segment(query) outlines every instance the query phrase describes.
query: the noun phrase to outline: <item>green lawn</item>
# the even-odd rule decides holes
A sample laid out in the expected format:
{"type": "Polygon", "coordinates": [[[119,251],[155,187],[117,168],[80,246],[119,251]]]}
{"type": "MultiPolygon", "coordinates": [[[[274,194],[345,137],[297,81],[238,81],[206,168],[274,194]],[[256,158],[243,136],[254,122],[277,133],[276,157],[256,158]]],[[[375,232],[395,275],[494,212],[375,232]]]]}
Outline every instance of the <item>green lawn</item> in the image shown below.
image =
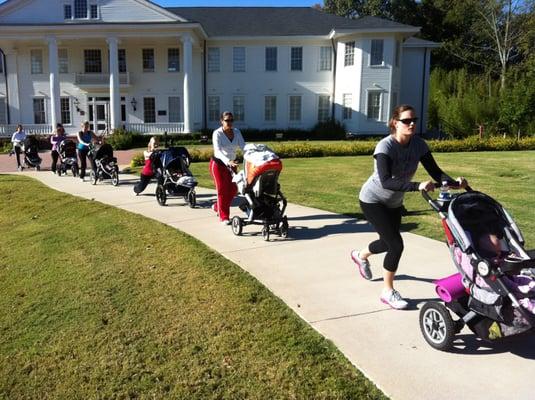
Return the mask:
{"type": "Polygon", "coordinates": [[[198,241],[161,223],[108,206],[56,192],[33,180],[20,176],[0,175],[0,229],[2,233],[0,258],[0,399],[263,399],[383,399],[384,395],[348,362],[332,343],[324,339],[251,276],[198,241]]]}
{"type": "MultiPolygon", "coordinates": [[[[524,233],[528,247],[535,248],[535,151],[518,151],[512,152],[437,153],[434,154],[439,166],[453,177],[461,175],[466,177],[473,188],[488,194],[500,202],[509,211],[524,233]]],[[[355,157],[332,157],[283,160],[284,169],[281,174],[280,181],[282,190],[290,202],[301,204],[335,212],[362,217],[357,197],[358,191],[373,169],[372,156],[357,156],[355,157]]],[[[419,193],[407,193],[405,204],[410,213],[404,220],[404,229],[419,234],[441,240],[445,237],[436,214],[430,210],[419,193]]],[[[201,186],[213,187],[213,183],[209,175],[207,163],[194,163],[191,170],[200,181],[201,186]]],[[[420,180],[429,179],[424,169],[420,166],[416,179],[420,180]]]]}

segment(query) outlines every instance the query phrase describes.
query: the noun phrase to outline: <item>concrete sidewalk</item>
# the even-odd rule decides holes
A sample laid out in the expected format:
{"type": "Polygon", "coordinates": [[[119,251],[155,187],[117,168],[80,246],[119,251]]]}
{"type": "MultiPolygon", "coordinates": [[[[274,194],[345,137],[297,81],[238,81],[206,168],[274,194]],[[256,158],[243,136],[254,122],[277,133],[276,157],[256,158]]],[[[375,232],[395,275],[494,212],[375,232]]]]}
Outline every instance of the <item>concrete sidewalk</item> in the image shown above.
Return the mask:
{"type": "MultiPolygon", "coordinates": [[[[454,353],[445,353],[434,350],[424,340],[419,330],[418,310],[425,301],[436,298],[432,281],[455,272],[446,247],[443,243],[408,233],[403,234],[405,247],[396,283],[398,291],[412,300],[408,311],[393,311],[380,302],[382,257],[373,258],[372,270],[376,277],[370,283],[361,278],[349,257],[350,249],[363,247],[376,236],[366,223],[321,210],[289,204],[287,212],[290,226],[288,239],[280,239],[274,234],[270,242],[262,241],[259,226],[245,226],[243,237],[234,236],[230,227],[219,224],[210,206],[215,197],[212,190],[198,188],[198,207],[194,210],[185,205],[183,200],[170,198],[166,207],[159,206],[154,196],[154,185],[150,185],[142,195],[136,197],[131,188],[138,178],[121,174],[121,185],[117,188],[106,182],[100,182],[95,186],[71,177],[59,177],[48,172],[22,172],[53,188],[73,195],[98,201],[160,221],[189,234],[203,242],[253,275],[320,333],[335,343],[345,356],[389,396],[395,399],[531,399],[535,397],[530,383],[535,371],[535,337],[518,338],[510,343],[490,346],[479,340],[467,328],[459,334],[454,353]]],[[[233,215],[241,212],[233,208],[233,215]]]]}

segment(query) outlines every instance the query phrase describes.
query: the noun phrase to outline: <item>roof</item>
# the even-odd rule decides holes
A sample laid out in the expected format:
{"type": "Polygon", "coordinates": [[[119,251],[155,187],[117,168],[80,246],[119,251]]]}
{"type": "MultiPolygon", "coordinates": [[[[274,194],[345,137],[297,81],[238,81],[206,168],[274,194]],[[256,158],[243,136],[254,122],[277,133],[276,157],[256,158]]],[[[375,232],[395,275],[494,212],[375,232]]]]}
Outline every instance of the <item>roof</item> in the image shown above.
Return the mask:
{"type": "Polygon", "coordinates": [[[404,41],[403,46],[406,47],[436,48],[441,46],[441,44],[439,43],[426,40],[414,37],[411,37],[404,41]]]}
{"type": "Polygon", "coordinates": [[[210,37],[231,37],[240,36],[255,37],[262,36],[287,36],[328,35],[333,29],[356,30],[405,30],[409,28],[416,29],[415,27],[380,18],[368,16],[355,19],[351,19],[326,13],[311,7],[168,7],[167,10],[192,22],[199,22],[210,37]]]}

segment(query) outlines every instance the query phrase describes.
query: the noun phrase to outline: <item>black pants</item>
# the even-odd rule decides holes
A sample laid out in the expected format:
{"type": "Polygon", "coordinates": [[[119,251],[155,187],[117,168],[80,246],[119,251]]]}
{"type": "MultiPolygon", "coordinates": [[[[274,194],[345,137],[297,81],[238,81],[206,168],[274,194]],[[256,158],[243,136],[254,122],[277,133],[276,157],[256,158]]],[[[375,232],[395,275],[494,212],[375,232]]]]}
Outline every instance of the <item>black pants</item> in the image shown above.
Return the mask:
{"type": "Polygon", "coordinates": [[[383,267],[390,272],[394,272],[397,270],[400,258],[404,248],[403,241],[400,233],[401,219],[402,211],[403,207],[393,208],[389,208],[379,203],[375,203],[371,204],[360,201],[360,206],[368,222],[370,222],[379,235],[379,239],[369,244],[368,248],[371,253],[376,254],[387,252],[384,259],[383,267]]]}
{"type": "Polygon", "coordinates": [[[17,166],[17,167],[21,167],[21,163],[20,156],[22,152],[22,150],[20,146],[14,146],[14,151],[16,156],[17,166]]]}
{"type": "Polygon", "coordinates": [[[89,149],[87,148],[83,148],[85,149],[78,149],[78,155],[80,162],[80,178],[84,178],[87,166],[87,157],[90,161],[91,167],[94,172],[95,170],[95,166],[93,158],[89,153],[89,149]]]}
{"type": "Polygon", "coordinates": [[[56,172],[57,163],[59,155],[59,154],[57,150],[52,150],[51,153],[52,162],[51,167],[52,172],[56,172]]]}
{"type": "Polygon", "coordinates": [[[140,176],[140,181],[135,185],[133,189],[136,194],[143,192],[150,182],[152,177],[142,174],[140,176]]]}

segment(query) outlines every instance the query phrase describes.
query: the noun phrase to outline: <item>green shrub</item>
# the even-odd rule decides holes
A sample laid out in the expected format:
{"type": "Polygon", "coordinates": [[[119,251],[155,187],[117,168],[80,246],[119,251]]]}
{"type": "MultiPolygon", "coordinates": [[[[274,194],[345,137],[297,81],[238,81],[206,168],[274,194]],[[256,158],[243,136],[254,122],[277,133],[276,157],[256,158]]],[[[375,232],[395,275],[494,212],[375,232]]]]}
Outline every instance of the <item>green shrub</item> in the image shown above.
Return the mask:
{"type": "Polygon", "coordinates": [[[106,140],[115,150],[124,150],[132,148],[133,144],[133,138],[134,134],[132,132],[126,131],[122,129],[117,129],[115,132],[107,137],[106,140]]]}
{"type": "Polygon", "coordinates": [[[137,152],[139,153],[135,153],[131,160],[130,164],[131,168],[140,167],[138,166],[143,166],[145,161],[144,158],[144,154],[141,152],[137,152]]]}

